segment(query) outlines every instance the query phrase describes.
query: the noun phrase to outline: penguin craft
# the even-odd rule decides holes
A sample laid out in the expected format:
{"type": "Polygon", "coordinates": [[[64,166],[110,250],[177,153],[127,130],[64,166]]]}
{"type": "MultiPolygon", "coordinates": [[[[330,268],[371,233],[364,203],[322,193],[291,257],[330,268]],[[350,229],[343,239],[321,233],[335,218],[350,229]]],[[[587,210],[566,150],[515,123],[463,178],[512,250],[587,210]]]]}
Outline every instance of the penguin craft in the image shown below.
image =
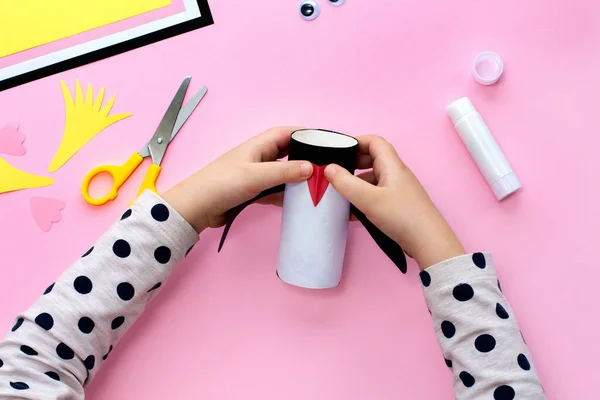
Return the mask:
{"type": "Polygon", "coordinates": [[[341,279],[350,212],[361,222],[378,245],[404,274],[407,270],[406,258],[401,247],[369,221],[365,214],[342,197],[324,177],[324,168],[334,162],[354,174],[358,152],[358,142],[354,137],[332,131],[316,129],[305,129],[292,132],[288,160],[307,160],[313,164],[313,175],[308,180],[303,182],[277,186],[262,192],[254,198],[228,211],[227,221],[219,246],[220,251],[235,219],[246,207],[261,198],[284,191],[281,233],[277,274],[284,282],[304,288],[323,289],[337,286],[341,279]]]}

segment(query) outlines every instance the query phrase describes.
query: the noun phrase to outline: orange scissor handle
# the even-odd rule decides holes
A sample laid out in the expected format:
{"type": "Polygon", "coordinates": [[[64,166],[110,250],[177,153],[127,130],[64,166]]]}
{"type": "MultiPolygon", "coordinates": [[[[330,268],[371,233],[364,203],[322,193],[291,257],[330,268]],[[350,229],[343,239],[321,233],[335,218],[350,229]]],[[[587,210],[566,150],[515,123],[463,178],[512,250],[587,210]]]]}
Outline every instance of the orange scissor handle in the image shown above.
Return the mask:
{"type": "Polygon", "coordinates": [[[97,206],[102,205],[116,198],[118,190],[140,164],[143,160],[143,157],[139,153],[134,153],[124,164],[119,166],[111,165],[101,165],[91,170],[85,177],[82,184],[82,195],[87,203],[97,206]],[[108,194],[103,197],[98,199],[92,198],[89,194],[89,189],[90,183],[95,177],[102,173],[107,173],[112,176],[113,180],[112,186],[108,194]]]}

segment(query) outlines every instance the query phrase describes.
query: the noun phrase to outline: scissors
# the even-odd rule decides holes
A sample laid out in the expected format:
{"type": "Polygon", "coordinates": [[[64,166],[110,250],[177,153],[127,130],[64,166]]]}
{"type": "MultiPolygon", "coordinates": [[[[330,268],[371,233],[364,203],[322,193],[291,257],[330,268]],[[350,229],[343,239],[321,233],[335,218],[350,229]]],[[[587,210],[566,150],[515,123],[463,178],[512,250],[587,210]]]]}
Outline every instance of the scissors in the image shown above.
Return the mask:
{"type": "Polygon", "coordinates": [[[182,108],[183,101],[192,77],[188,76],[184,79],[151,139],[140,151],[135,153],[122,165],[101,165],[91,170],[84,179],[82,185],[82,195],[87,203],[97,206],[102,205],[116,198],[118,190],[142,162],[145,157],[152,157],[152,162],[138,191],[136,198],[145,190],[150,190],[156,193],[155,183],[161,170],[160,165],[168,146],[192,113],[207,92],[207,87],[203,86],[182,108]],[[109,173],[113,179],[113,183],[109,193],[100,199],[92,198],[89,194],[90,181],[102,173],[109,173]]]}

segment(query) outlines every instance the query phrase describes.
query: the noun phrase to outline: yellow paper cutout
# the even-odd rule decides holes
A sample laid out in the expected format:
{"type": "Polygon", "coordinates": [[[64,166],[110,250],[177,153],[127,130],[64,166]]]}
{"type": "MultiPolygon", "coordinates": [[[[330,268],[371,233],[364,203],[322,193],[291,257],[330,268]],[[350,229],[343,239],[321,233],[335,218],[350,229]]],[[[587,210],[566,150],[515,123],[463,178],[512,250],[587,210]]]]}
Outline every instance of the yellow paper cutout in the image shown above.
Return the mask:
{"type": "Polygon", "coordinates": [[[0,157],[0,193],[2,193],[24,189],[48,186],[55,182],[52,178],[32,174],[19,170],[0,157]]]}
{"type": "Polygon", "coordinates": [[[171,4],[171,0],[0,0],[0,57],[2,57],[71,36],[151,11],[171,4]]]}
{"type": "Polygon", "coordinates": [[[76,82],[76,93],[74,102],[68,87],[61,79],[61,84],[65,105],[66,117],[65,128],[59,148],[53,158],[48,169],[50,173],[57,170],[66,162],[90,140],[104,129],[114,123],[131,116],[132,114],[122,114],[108,115],[115,101],[115,95],[101,108],[106,88],[102,87],[96,99],[94,101],[91,85],[87,85],[87,92],[84,100],[82,89],[78,79],[76,82]]]}

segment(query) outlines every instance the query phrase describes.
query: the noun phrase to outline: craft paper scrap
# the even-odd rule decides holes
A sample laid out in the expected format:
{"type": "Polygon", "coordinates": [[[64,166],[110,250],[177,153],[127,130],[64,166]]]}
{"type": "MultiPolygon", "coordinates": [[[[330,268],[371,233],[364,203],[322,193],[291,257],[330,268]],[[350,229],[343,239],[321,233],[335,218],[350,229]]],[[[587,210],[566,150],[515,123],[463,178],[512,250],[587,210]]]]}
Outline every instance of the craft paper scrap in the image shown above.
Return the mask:
{"type": "Polygon", "coordinates": [[[51,0],[1,0],[0,5],[0,58],[9,55],[100,27],[154,10],[171,4],[171,0],[51,0]]]}
{"type": "Polygon", "coordinates": [[[34,220],[36,224],[42,231],[47,232],[52,228],[53,223],[57,223],[61,221],[62,217],[61,210],[65,209],[66,203],[60,200],[44,197],[34,197],[30,199],[30,209],[34,220]]]}
{"type": "Polygon", "coordinates": [[[26,150],[23,144],[26,138],[24,134],[18,131],[20,125],[16,124],[8,124],[1,128],[0,129],[0,153],[16,156],[21,156],[25,154],[26,150]]]}
{"type": "Polygon", "coordinates": [[[5,159],[0,158],[0,193],[2,193],[24,189],[48,186],[55,182],[52,178],[31,174],[20,170],[14,167],[4,160],[5,159]]]}
{"type": "Polygon", "coordinates": [[[73,100],[70,92],[63,80],[60,81],[65,104],[65,128],[60,145],[49,166],[49,172],[53,172],[57,170],[65,163],[90,140],[100,132],[112,124],[126,118],[133,114],[121,114],[109,115],[115,100],[115,95],[102,107],[102,103],[104,98],[105,89],[103,86],[95,100],[90,83],[88,84],[85,99],[84,97],[81,86],[78,80],[76,82],[76,89],[75,100],[73,100]]]}

